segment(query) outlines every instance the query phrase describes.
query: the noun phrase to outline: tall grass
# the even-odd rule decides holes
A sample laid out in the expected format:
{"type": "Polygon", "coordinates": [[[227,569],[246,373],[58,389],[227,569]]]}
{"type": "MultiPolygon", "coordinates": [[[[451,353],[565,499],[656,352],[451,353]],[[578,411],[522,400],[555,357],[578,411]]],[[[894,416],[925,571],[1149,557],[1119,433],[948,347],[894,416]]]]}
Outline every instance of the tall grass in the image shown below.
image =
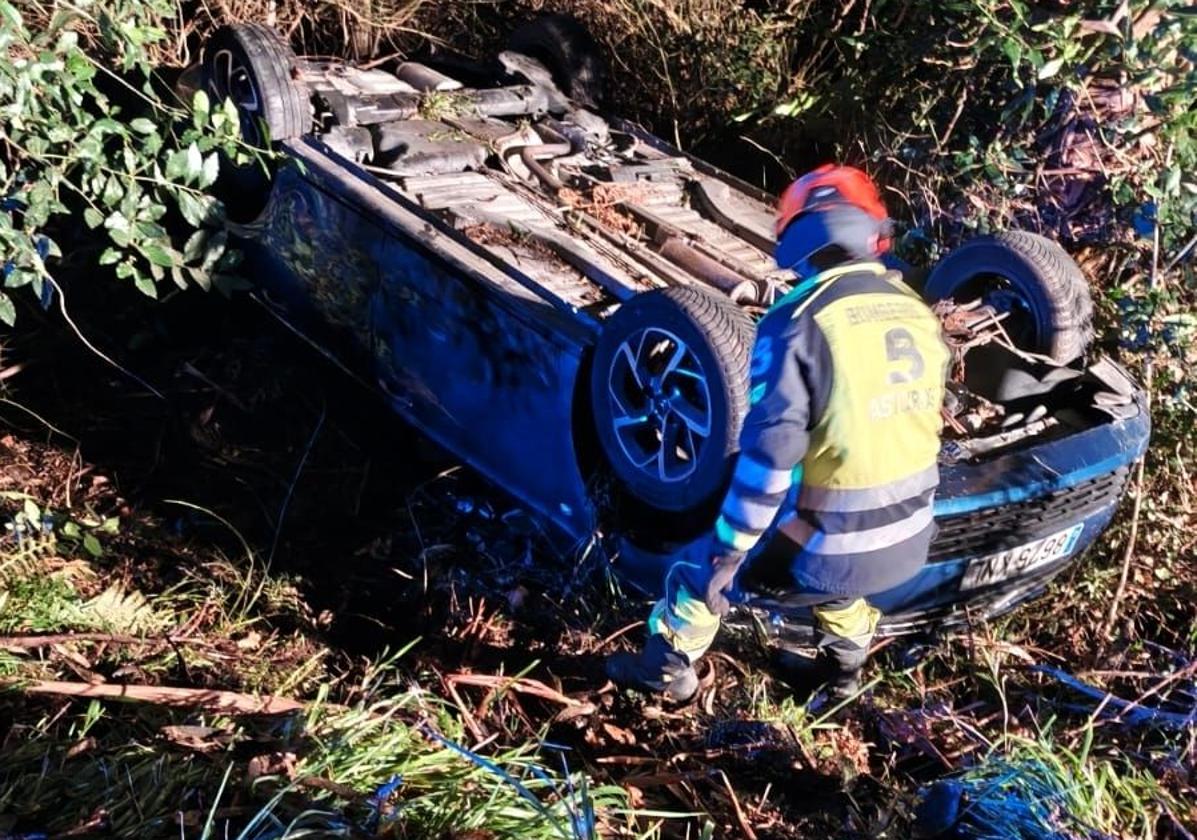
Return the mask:
{"type": "Polygon", "coordinates": [[[119,716],[93,702],[83,714],[53,714],[20,731],[0,760],[0,812],[16,816],[25,830],[64,834],[103,811],[112,836],[138,838],[169,835],[262,837],[347,836],[356,831],[385,829],[396,836],[437,837],[474,829],[494,837],[575,840],[631,830],[626,794],[620,787],[590,785],[581,769],[532,741],[512,747],[467,749],[461,723],[445,703],[402,675],[393,656],[372,668],[349,707],[328,703],[326,690],[302,718],[262,723],[190,716],[148,708],[123,711],[119,716]],[[181,747],[175,726],[184,723],[194,739],[181,747]]]}

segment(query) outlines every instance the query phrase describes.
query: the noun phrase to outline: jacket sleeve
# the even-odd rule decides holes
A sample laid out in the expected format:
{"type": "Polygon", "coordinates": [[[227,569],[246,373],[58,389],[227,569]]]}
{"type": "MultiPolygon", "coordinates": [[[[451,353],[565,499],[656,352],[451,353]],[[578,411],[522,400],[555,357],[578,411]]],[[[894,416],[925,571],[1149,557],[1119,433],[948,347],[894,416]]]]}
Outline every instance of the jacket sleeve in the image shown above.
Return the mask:
{"type": "Polygon", "coordinates": [[[811,319],[790,320],[788,311],[784,310],[768,315],[760,324],[751,362],[750,408],[740,438],[740,454],[715,527],[716,552],[737,553],[750,551],[776,517],[792,485],[795,472],[807,451],[811,429],[826,406],[832,375],[830,352],[822,333],[811,319]]]}

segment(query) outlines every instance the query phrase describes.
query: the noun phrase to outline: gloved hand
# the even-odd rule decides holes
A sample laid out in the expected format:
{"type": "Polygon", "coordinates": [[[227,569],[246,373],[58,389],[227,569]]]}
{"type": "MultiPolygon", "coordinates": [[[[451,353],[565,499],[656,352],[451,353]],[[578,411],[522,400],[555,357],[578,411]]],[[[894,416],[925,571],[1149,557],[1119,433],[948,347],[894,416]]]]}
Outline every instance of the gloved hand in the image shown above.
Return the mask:
{"type": "Polygon", "coordinates": [[[710,559],[711,573],[707,586],[704,600],[709,610],[721,617],[725,616],[731,607],[726,592],[731,588],[736,574],[745,559],[745,553],[729,551],[722,547],[715,547],[710,559]]]}

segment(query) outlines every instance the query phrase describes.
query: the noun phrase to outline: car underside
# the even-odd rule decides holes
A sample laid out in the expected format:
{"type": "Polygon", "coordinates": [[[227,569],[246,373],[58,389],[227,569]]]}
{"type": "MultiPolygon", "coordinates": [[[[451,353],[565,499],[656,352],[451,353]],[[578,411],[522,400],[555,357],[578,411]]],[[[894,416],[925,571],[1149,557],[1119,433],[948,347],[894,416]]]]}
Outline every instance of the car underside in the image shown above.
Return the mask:
{"type": "MultiPolygon", "coordinates": [[[[240,107],[246,135],[274,140],[284,157],[269,175],[252,166],[226,181],[225,201],[265,301],[355,373],[377,384],[401,415],[532,509],[565,541],[580,544],[600,532],[621,548],[615,567],[649,594],[659,590],[670,562],[701,547],[727,479],[746,399],[746,367],[753,320],[794,287],[797,277],[773,264],[773,197],[592,106],[550,49],[505,50],[493,63],[404,63],[388,71],[285,56],[286,67],[268,84],[254,37],[280,49],[259,27],[243,28],[206,49],[202,84],[240,107]]],[[[941,263],[918,290],[934,302],[952,355],[936,516],[939,532],[923,574],[879,598],[889,633],[997,614],[1035,594],[1105,529],[1123,493],[1130,463],[1145,450],[1150,426],[1140,390],[1112,360],[1086,350],[1089,313],[1070,260],[1051,242],[1015,231],[941,263]],[[1055,285],[1044,295],[1026,285],[1042,275],[1055,285]]],[[[743,592],[739,620],[800,640],[810,617],[778,592],[743,592]]]]}

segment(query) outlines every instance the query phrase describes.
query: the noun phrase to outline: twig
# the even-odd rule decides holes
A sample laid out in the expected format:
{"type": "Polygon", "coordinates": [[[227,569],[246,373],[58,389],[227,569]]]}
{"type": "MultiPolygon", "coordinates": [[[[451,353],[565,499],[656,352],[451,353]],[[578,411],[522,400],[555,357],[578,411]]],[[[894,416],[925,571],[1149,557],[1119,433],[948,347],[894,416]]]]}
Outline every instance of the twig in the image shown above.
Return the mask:
{"type": "Polygon", "coordinates": [[[23,371],[25,367],[25,363],[17,363],[0,370],[0,381],[2,381],[12,377],[23,371]]]}
{"type": "Polygon", "coordinates": [[[159,391],[138,375],[120,364],[107,355],[86,338],[80,329],[73,320],[66,309],[65,294],[62,288],[53,278],[46,275],[44,279],[52,285],[58,294],[60,312],[64,320],[84,346],[101,359],[146,389],[156,397],[165,401],[165,395],[159,391]]]}
{"type": "Polygon", "coordinates": [[[730,798],[737,820],[744,835],[749,840],[757,840],[757,836],[748,821],[744,813],[728,777],[724,771],[720,770],[719,774],[730,798]]]}
{"type": "Polygon", "coordinates": [[[118,644],[156,644],[173,641],[175,639],[146,638],[127,635],[95,632],[82,632],[80,633],[46,634],[10,636],[0,636],[0,648],[26,650],[73,642],[106,642],[118,644]]]}
{"type": "Polygon", "coordinates": [[[304,704],[293,699],[267,695],[257,696],[221,690],[122,684],[93,684],[78,682],[50,681],[37,680],[27,682],[11,679],[0,680],[0,686],[31,694],[126,700],[162,705],[197,709],[224,714],[258,714],[265,715],[286,714],[304,709],[304,704]]]}
{"type": "Polygon", "coordinates": [[[643,620],[638,620],[623,627],[601,640],[595,648],[599,650],[604,648],[616,639],[628,632],[644,624],[643,620]]]}
{"type": "Polygon", "coordinates": [[[297,463],[279,512],[269,554],[266,561],[266,569],[270,568],[279,540],[289,505],[295,488],[307,460],[325,421],[326,415],[326,405],[322,405],[319,417],[300,459],[297,463]]]}
{"type": "MultiPolygon", "coordinates": [[[[1130,532],[1123,555],[1119,581],[1100,635],[1105,641],[1102,646],[1102,653],[1110,640],[1119,609],[1128,584],[1131,563],[1133,558],[1138,534],[1142,499],[1146,452],[1138,460],[1134,482],[1135,488],[1130,532]]],[[[1152,263],[1149,285],[1149,292],[1156,288],[1159,272],[1159,223],[1154,228],[1152,263]]],[[[1153,358],[1149,355],[1144,365],[1145,381],[1145,400],[1148,412],[1151,408],[1153,391],[1153,358]]]]}
{"type": "Polygon", "coordinates": [[[1178,263],[1184,259],[1197,243],[1197,234],[1195,234],[1176,255],[1169,262],[1164,269],[1164,273],[1170,272],[1178,263]]]}
{"type": "Polygon", "coordinates": [[[1158,726],[1166,729],[1183,730],[1197,726],[1197,708],[1186,714],[1174,713],[1151,707],[1140,706],[1115,696],[1104,690],[1083,682],[1067,673],[1049,666],[1036,666],[1033,670],[1050,676],[1069,688],[1114,710],[1109,716],[1119,721],[1132,725],[1158,726]]]}
{"type": "Polygon", "coordinates": [[[510,690],[536,697],[570,707],[592,706],[592,704],[568,696],[552,688],[537,680],[526,678],[514,678],[492,675],[460,673],[445,676],[444,680],[449,685],[464,685],[488,688],[496,688],[502,691],[510,690]]]}

